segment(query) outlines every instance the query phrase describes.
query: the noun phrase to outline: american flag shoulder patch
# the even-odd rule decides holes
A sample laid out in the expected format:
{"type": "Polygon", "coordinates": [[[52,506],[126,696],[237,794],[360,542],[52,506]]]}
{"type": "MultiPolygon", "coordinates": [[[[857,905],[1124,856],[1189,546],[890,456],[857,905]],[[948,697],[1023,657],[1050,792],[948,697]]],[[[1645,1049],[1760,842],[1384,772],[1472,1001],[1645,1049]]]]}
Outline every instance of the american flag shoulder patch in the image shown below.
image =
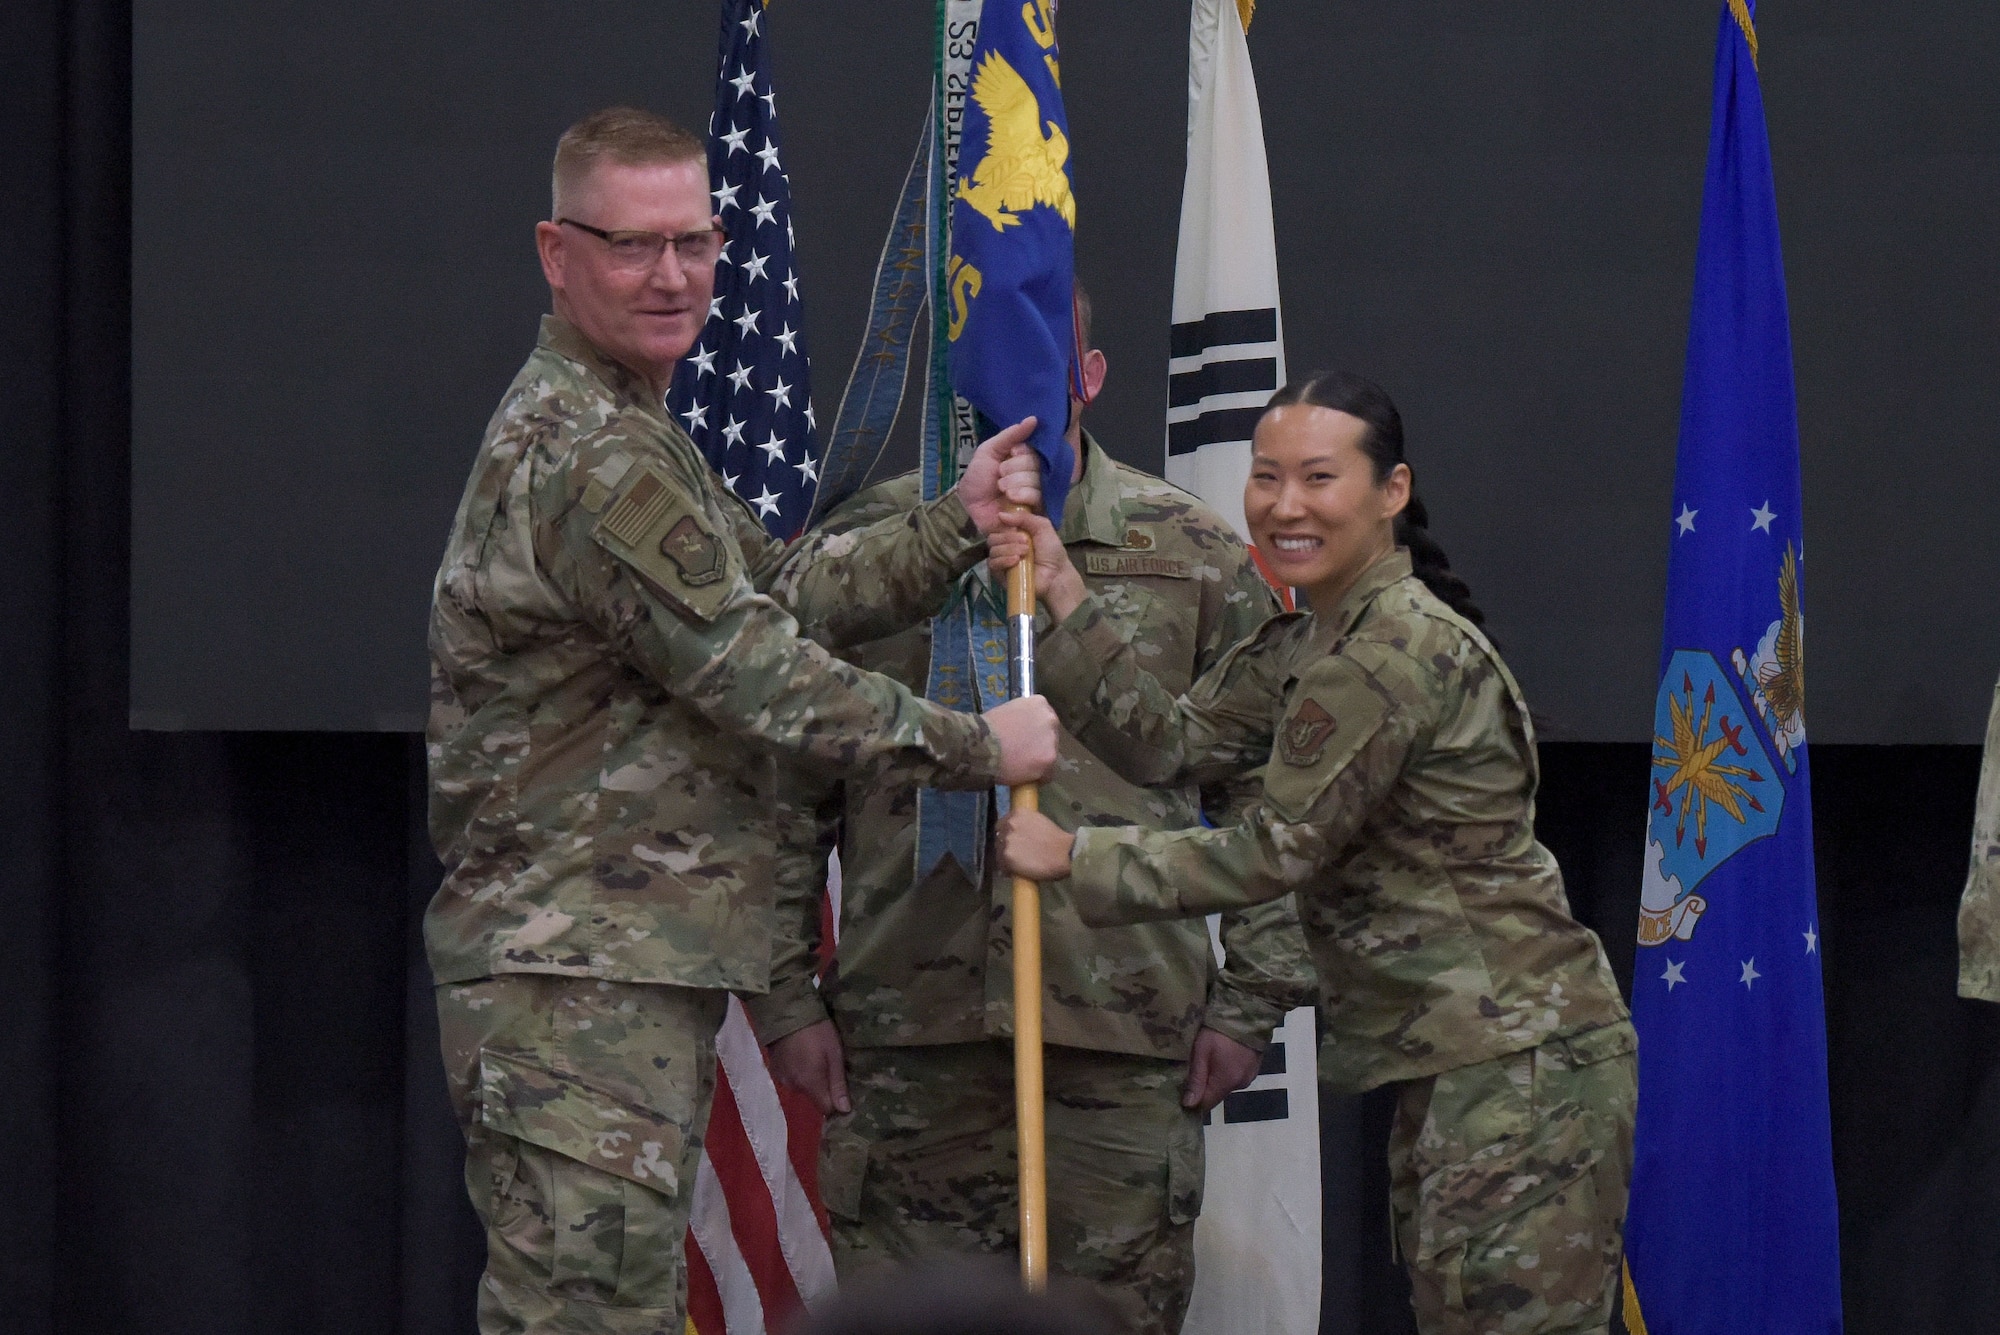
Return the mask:
{"type": "Polygon", "coordinates": [[[632,468],[619,492],[602,512],[592,533],[597,543],[640,575],[648,586],[700,620],[712,620],[733,593],[729,542],[698,503],[685,495],[655,464],[642,461],[632,468]]]}
{"type": "Polygon", "coordinates": [[[637,546],[654,523],[664,514],[675,498],[673,488],[650,465],[642,464],[634,470],[635,476],[619,498],[602,516],[600,524],[604,530],[627,545],[637,546]]]}

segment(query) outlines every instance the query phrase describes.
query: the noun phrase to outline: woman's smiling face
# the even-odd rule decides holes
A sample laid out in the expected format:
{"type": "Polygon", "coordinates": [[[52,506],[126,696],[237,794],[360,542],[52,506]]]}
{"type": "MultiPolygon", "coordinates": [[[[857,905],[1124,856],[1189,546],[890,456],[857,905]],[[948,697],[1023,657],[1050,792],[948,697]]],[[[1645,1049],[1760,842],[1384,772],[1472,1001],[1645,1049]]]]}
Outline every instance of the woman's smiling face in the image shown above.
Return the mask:
{"type": "Polygon", "coordinates": [[[1410,471],[1399,462],[1379,481],[1364,445],[1371,427],[1363,420],[1338,410],[1297,402],[1270,410],[1260,420],[1253,439],[1253,457],[1244,497],[1245,514],[1255,542],[1279,581],[1306,590],[1314,608],[1329,612],[1364,570],[1394,549],[1394,520],[1410,500],[1410,471]]]}

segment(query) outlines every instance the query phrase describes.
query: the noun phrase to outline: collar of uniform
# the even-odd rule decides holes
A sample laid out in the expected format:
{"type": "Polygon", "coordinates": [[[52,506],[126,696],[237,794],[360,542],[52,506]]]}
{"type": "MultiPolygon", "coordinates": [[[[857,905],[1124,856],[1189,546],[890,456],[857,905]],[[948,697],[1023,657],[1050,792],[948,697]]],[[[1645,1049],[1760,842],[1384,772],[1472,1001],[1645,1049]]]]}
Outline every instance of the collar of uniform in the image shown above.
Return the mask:
{"type": "Polygon", "coordinates": [[[545,314],[541,320],[537,344],[582,366],[605,385],[619,402],[647,409],[656,415],[664,415],[663,405],[654,400],[648,383],[625,366],[602,353],[575,326],[553,314],[545,314]]]}
{"type": "Polygon", "coordinates": [[[1114,547],[1124,546],[1128,529],[1117,465],[1087,430],[1083,433],[1084,465],[1082,476],[1072,488],[1066,502],[1064,519],[1058,534],[1066,545],[1087,541],[1114,547]]]}
{"type": "Polygon", "coordinates": [[[1397,547],[1362,572],[1331,616],[1321,619],[1322,630],[1336,641],[1348,633],[1363,612],[1386,588],[1413,574],[1413,561],[1407,548],[1397,547]]]}

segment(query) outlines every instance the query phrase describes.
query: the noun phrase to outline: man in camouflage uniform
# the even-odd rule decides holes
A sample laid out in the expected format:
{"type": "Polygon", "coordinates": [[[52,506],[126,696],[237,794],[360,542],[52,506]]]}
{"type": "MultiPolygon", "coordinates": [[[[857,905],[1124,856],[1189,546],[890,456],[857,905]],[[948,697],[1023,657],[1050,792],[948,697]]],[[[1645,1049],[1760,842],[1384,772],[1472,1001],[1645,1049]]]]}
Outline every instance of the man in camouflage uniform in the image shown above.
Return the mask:
{"type": "Polygon", "coordinates": [[[1131,779],[1153,783],[1212,782],[1262,766],[1262,796],[1233,827],[1212,829],[1081,828],[1072,837],[1025,812],[1011,812],[998,833],[1004,863],[1069,896],[1086,923],[1129,923],[1224,910],[1295,896],[1318,971],[1324,1027],[1318,1073],[1336,1091],[1355,1093],[1393,1083],[1399,1096],[1389,1149],[1394,1237],[1408,1265],[1419,1328],[1427,1335],[1503,1335],[1605,1331],[1615,1301],[1636,1102],[1636,1036],[1599,939],[1570,915],[1557,862],[1533,837],[1538,769],[1530,715],[1513,678],[1486,639],[1416,579],[1408,551],[1392,550],[1360,574],[1337,607],[1275,619],[1188,692],[1153,675],[1100,598],[1060,571],[1041,581],[1060,625],[1040,643],[1039,679],[1067,728],[1131,779]]]}
{"type": "Polygon", "coordinates": [[[557,148],[554,221],[537,229],[556,312],[486,430],[436,582],[430,639],[434,692],[428,733],[433,835],[448,872],[424,922],[450,1090],[467,1140],[467,1188],[488,1233],[488,1262],[478,1295],[481,1330],[684,1335],[683,1237],[714,1076],[713,1042],[730,990],[764,991],[773,928],[777,759],[836,772],[965,788],[1038,773],[1054,759],[1055,726],[1039,700],[1008,717],[954,714],[827,656],[764,591],[777,592],[813,633],[832,641],[871,638],[930,611],[980,553],[1002,498],[1032,485],[1033,467],[1001,476],[1009,441],[984,445],[959,492],[890,525],[855,530],[792,565],[663,411],[663,390],[706,319],[717,246],[701,141],[648,113],[614,109],[579,122],[557,148]]]}
{"type": "MultiPolygon", "coordinates": [[[[948,852],[919,880],[917,792],[851,784],[831,806],[841,830],[842,934],[823,996],[812,986],[817,917],[793,934],[794,945],[774,962],[773,990],[763,1029],[779,1076],[807,1090],[829,1111],[819,1181],[833,1224],[836,1265],[844,1275],[927,1251],[1004,1252],[1017,1248],[1010,886],[991,861],[970,869],[948,852]]],[[[1220,929],[1227,963],[1219,970],[1202,921],[1092,931],[1059,892],[1043,899],[1050,1259],[1053,1270],[1094,1281],[1136,1331],[1178,1332],[1193,1284],[1193,1228],[1203,1190],[1202,1116],[1225,1094],[1254,1078],[1273,1026],[1313,995],[1310,968],[1290,902],[1224,916],[1220,929]]],[[[1178,488],[1116,462],[1082,430],[1075,403],[1069,432],[1079,467],[1061,533],[1116,622],[1163,679],[1183,687],[1277,609],[1245,546],[1218,515],[1178,488]]],[[[1063,738],[1057,771],[1041,789],[1041,807],[1066,825],[1139,823],[1168,828],[1198,822],[1203,798],[1220,805],[1221,791],[1142,790],[1121,779],[1071,738],[1063,738]]],[[[851,661],[920,688],[931,666],[931,630],[922,626],[851,652],[851,661]]],[[[834,529],[913,511],[921,489],[912,473],[862,492],[828,518],[834,529]]],[[[1083,377],[1093,395],[1105,372],[1103,353],[1089,351],[1083,377]]]]}
{"type": "Polygon", "coordinates": [[[2000,686],[1996,686],[1987,732],[1974,821],[1970,867],[1959,916],[1960,967],[1958,992],[1965,997],[2000,1002],[2000,686]]]}

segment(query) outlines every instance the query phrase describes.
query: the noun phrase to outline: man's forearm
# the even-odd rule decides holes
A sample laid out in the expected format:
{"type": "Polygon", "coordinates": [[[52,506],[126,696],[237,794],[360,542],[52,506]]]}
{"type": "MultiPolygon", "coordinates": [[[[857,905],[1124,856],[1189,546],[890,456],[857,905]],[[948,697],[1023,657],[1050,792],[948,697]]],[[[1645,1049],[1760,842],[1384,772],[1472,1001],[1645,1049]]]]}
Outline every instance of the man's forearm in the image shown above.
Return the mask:
{"type": "Polygon", "coordinates": [[[934,501],[858,529],[832,534],[815,532],[796,543],[768,582],[768,594],[794,614],[805,634],[834,649],[886,638],[938,612],[958,580],[984,553],[984,539],[954,492],[934,501]]]}

